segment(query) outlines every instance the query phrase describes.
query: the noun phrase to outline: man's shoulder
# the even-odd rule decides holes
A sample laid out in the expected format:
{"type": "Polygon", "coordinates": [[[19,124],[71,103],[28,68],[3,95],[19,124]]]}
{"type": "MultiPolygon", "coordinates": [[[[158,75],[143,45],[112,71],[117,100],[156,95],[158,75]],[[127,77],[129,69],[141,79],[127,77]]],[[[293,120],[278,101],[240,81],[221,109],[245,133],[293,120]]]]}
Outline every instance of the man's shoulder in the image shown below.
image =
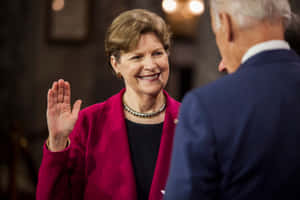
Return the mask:
{"type": "Polygon", "coordinates": [[[192,95],[196,96],[200,98],[203,96],[205,96],[210,95],[208,96],[215,95],[223,95],[225,91],[233,89],[237,87],[236,82],[240,82],[243,75],[237,74],[229,74],[231,75],[226,75],[214,81],[207,84],[194,89],[189,92],[192,95]]]}
{"type": "MultiPolygon", "coordinates": [[[[244,102],[250,101],[250,99],[247,99],[245,94],[249,88],[255,87],[259,84],[249,78],[249,74],[246,72],[239,72],[224,76],[217,80],[200,87],[194,89],[187,93],[184,99],[183,103],[196,106],[207,107],[215,109],[225,109],[230,107],[234,107],[234,104],[244,102]]],[[[254,91],[252,88],[250,92],[254,91]]]]}

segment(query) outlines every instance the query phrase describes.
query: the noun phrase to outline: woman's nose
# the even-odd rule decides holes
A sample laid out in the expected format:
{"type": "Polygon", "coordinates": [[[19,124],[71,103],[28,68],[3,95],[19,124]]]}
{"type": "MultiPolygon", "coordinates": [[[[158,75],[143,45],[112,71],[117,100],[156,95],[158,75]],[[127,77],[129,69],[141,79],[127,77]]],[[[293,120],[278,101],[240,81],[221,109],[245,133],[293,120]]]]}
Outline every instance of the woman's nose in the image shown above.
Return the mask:
{"type": "Polygon", "coordinates": [[[155,58],[150,57],[146,57],[144,61],[144,68],[147,69],[152,69],[156,67],[156,63],[154,59],[155,58]]]}

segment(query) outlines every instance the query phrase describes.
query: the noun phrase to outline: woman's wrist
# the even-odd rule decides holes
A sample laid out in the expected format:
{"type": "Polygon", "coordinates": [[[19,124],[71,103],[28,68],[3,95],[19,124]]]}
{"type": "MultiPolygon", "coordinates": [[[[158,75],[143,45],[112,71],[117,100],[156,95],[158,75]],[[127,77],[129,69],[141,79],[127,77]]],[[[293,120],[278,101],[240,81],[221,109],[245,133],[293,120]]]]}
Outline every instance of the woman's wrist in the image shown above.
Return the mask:
{"type": "Polygon", "coordinates": [[[57,139],[50,137],[49,136],[46,142],[46,145],[48,149],[49,150],[55,152],[61,151],[68,147],[70,144],[70,140],[67,136],[67,138],[63,138],[57,139]]]}

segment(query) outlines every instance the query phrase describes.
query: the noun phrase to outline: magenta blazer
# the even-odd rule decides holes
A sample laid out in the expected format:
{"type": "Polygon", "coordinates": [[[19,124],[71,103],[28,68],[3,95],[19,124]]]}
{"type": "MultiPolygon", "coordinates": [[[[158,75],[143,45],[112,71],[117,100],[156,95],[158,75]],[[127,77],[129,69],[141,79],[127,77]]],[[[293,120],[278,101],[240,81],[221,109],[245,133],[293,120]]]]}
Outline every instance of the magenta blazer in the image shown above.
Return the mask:
{"type": "MultiPolygon", "coordinates": [[[[80,113],[74,129],[70,135],[71,144],[64,150],[60,152],[50,152],[44,144],[42,162],[40,167],[36,195],[36,200],[90,200],[94,199],[103,200],[137,200],[136,185],[129,147],[122,102],[122,98],[125,88],[117,94],[111,97],[105,102],[93,105],[82,110],[80,113]]],[[[149,200],[161,200],[163,196],[169,169],[175,124],[176,119],[180,103],[171,98],[166,92],[164,92],[167,98],[166,105],[166,110],[162,136],[157,160],[149,196],[149,200]]]]}

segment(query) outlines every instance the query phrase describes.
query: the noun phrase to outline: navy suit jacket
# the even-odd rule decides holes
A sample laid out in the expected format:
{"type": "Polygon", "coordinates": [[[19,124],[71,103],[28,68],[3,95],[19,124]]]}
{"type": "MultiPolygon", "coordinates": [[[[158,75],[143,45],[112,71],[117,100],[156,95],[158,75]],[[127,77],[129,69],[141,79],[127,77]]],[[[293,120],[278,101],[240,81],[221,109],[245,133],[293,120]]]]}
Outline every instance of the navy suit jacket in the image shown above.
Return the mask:
{"type": "Polygon", "coordinates": [[[176,130],[170,172],[164,200],[209,200],[213,199],[226,200],[253,200],[300,199],[300,58],[291,50],[273,50],[260,53],[252,57],[242,64],[236,72],[204,87],[196,89],[186,95],[180,108],[179,121],[176,130]]]}

